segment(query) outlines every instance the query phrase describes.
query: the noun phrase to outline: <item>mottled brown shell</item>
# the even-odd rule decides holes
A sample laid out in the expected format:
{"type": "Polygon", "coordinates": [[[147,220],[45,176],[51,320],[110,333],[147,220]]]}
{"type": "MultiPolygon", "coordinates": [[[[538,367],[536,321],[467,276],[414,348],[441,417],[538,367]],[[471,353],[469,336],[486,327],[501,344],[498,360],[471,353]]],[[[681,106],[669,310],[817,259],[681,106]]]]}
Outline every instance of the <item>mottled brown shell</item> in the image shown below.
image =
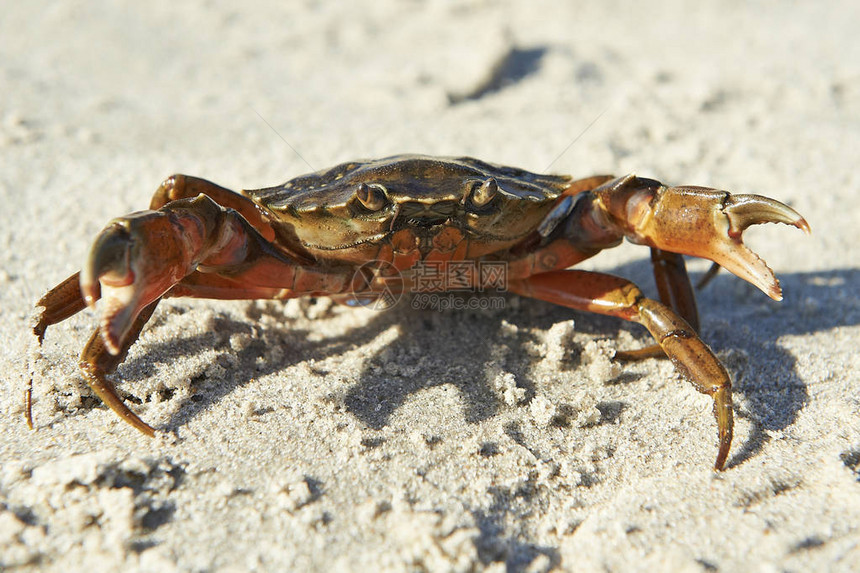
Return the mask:
{"type": "Polygon", "coordinates": [[[367,260],[384,244],[403,240],[404,234],[414,238],[415,244],[431,244],[433,240],[446,236],[468,241],[468,256],[473,257],[506,249],[534,232],[570,183],[569,176],[541,175],[514,168],[498,166],[471,158],[441,158],[416,155],[399,155],[374,161],[345,163],[323,171],[297,177],[280,186],[242,192],[261,207],[276,229],[283,244],[293,250],[317,259],[329,259],[347,262],[367,260]]]}

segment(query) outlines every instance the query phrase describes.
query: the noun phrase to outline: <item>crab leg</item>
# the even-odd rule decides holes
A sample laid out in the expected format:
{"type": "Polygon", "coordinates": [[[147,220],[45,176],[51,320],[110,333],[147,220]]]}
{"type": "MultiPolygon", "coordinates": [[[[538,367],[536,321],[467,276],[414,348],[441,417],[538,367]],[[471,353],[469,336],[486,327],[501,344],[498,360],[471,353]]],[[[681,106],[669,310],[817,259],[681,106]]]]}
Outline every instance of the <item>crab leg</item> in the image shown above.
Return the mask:
{"type": "MultiPolygon", "coordinates": [[[[146,435],[153,436],[155,431],[127,407],[117,393],[114,384],[107,378],[125,358],[129,349],[136,341],[145,325],[151,317],[160,299],[157,299],[138,314],[124,341],[118,354],[112,354],[104,342],[100,329],[95,330],[81,353],[79,366],[86,381],[100,399],[125,421],[146,435]]],[[[163,297],[190,297],[220,299],[232,299],[286,298],[283,289],[255,287],[245,285],[214,275],[195,272],[169,290],[163,297]]],[[[46,326],[59,322],[75,312],[56,320],[60,312],[70,308],[85,307],[78,282],[77,272],[46,295],[39,303],[46,308],[40,317],[36,332],[44,334],[46,326]],[[77,293],[77,301],[64,305],[67,299],[73,299],[71,292],[77,293]],[[67,287],[69,283],[75,288],[67,287]]],[[[33,429],[32,406],[32,379],[25,392],[25,415],[29,427],[33,429]]]]}
{"type": "Polygon", "coordinates": [[[220,206],[233,209],[239,213],[260,235],[268,241],[274,240],[275,232],[262,212],[260,207],[248,198],[233,191],[201,178],[180,174],[174,174],[164,180],[151,198],[149,210],[157,210],[174,201],[181,199],[192,199],[203,193],[220,206]]]}
{"type": "Polygon", "coordinates": [[[508,289],[519,294],[575,309],[613,316],[641,324],[647,328],[676,367],[700,392],[712,396],[714,403],[714,412],[718,427],[719,448],[714,468],[720,471],[724,466],[732,441],[733,419],[730,377],[724,367],[687,322],[671,309],[659,302],[646,298],[634,283],[609,275],[585,271],[564,270],[549,272],[509,282],[508,289]]]}
{"type": "Polygon", "coordinates": [[[43,340],[47,327],[60,322],[70,317],[87,307],[81,292],[79,273],[75,273],[53,288],[40,299],[37,304],[42,310],[37,317],[37,321],[33,328],[33,332],[38,338],[40,345],[43,340]]]}
{"type": "Polygon", "coordinates": [[[661,302],[674,310],[697,332],[699,331],[699,318],[694,291],[686,269],[685,262],[682,255],[655,248],[651,248],[651,260],[656,284],[661,302]]]}
{"type": "MultiPolygon", "coordinates": [[[[656,248],[651,248],[651,258],[654,276],[661,302],[679,314],[692,328],[695,332],[699,332],[699,319],[694,291],[687,272],[683,256],[656,248]]],[[[666,356],[659,344],[633,350],[616,352],[615,359],[626,361],[633,361],[651,358],[665,358],[666,356]]]]}
{"type": "Polygon", "coordinates": [[[157,300],[144,308],[136,317],[118,353],[111,353],[104,341],[99,330],[95,330],[81,353],[79,366],[84,377],[88,384],[100,399],[125,421],[143,433],[151,437],[154,436],[154,429],[143,421],[127,407],[117,393],[115,386],[106,376],[114,371],[125,358],[129,349],[139,336],[141,331],[152,315],[158,303],[157,300]]]}
{"type": "MultiPolygon", "coordinates": [[[[83,310],[86,306],[79,285],[79,273],[75,273],[49,291],[38,301],[37,306],[42,308],[33,327],[33,331],[41,345],[48,327],[64,320],[83,310]]],[[[24,394],[24,405],[25,417],[27,424],[30,429],[34,428],[32,414],[32,401],[33,379],[31,373],[24,394]]]]}
{"type": "MultiPolygon", "coordinates": [[[[115,387],[105,376],[113,372],[124,359],[130,347],[138,338],[142,329],[153,313],[158,303],[157,299],[139,313],[130,329],[122,348],[118,355],[107,352],[99,330],[95,330],[81,353],[79,367],[87,382],[100,399],[123,419],[147,435],[154,435],[153,429],[145,423],[124,404],[117,394],[115,387]]],[[[85,304],[80,292],[78,272],[47,293],[39,302],[44,309],[34,330],[39,337],[40,344],[47,327],[63,320],[85,308],[85,304]]],[[[25,391],[25,417],[29,428],[33,429],[32,404],[32,377],[25,391]]]]}

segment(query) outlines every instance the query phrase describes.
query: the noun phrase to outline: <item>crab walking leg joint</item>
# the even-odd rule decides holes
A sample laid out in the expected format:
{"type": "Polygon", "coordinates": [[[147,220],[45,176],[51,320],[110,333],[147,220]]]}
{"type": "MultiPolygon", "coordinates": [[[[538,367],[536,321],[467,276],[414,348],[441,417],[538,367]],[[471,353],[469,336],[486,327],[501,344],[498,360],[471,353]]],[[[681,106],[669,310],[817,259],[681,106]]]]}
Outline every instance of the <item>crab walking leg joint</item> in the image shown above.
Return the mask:
{"type": "MultiPolygon", "coordinates": [[[[742,232],[752,224],[782,222],[810,232],[806,221],[789,206],[758,195],[736,195],[703,187],[669,187],[645,178],[597,176],[575,181],[569,176],[543,175],[472,159],[403,155],[373,161],[351,162],[293,179],[280,186],[237,193],[198,178],[180,175],[169,177],[154,194],[149,209],[113,220],[97,237],[82,268],[42,297],[34,331],[41,343],[48,327],[98,303],[99,324],[81,353],[80,370],[93,391],[125,421],[149,436],[155,431],[124,404],[108,376],[120,365],[162,298],[183,297],[222,299],[285,299],[309,295],[342,298],[350,294],[366,298],[380,295],[372,286],[381,270],[395,268],[405,280],[392,282],[393,288],[408,292],[417,266],[425,261],[480,261],[505,262],[511,291],[568,307],[613,316],[645,325],[658,344],[617,354],[622,360],[667,356],[700,392],[712,396],[720,441],[715,469],[723,469],[732,443],[731,380],[722,365],[700,338],[696,302],[682,255],[705,257],[751,283],[776,300],[782,299],[778,281],[763,261],[742,244],[742,232]],[[626,239],[649,248],[661,303],[644,297],[636,285],[615,276],[567,269],[626,239]],[[370,261],[379,267],[377,275],[367,268],[370,261]]],[[[27,420],[32,427],[32,380],[25,399],[27,420]]]]}

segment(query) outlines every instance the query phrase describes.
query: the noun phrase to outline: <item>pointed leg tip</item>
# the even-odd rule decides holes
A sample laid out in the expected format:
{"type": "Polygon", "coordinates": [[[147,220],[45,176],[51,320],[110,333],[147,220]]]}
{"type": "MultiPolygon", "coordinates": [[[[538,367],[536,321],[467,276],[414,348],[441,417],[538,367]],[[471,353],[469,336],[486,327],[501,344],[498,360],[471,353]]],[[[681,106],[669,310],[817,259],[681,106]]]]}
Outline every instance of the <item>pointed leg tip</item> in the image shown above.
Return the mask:
{"type": "Polygon", "coordinates": [[[33,333],[37,338],[38,343],[41,347],[46,333],[47,325],[40,320],[33,328],[33,333]]]}
{"type": "Polygon", "coordinates": [[[155,436],[155,429],[145,422],[130,410],[125,408],[123,412],[117,412],[123,420],[148,437],[153,439],[155,436]]]}
{"type": "Polygon", "coordinates": [[[730,447],[730,442],[722,442],[714,465],[714,470],[719,472],[724,471],[727,458],[729,453],[730,447]]]}
{"type": "Polygon", "coordinates": [[[32,377],[29,381],[29,385],[27,390],[25,392],[24,409],[24,413],[25,421],[29,430],[34,430],[34,424],[32,412],[32,377]]]}
{"type": "Polygon", "coordinates": [[[142,433],[150,437],[155,437],[155,430],[134,413],[122,400],[117,393],[115,387],[98,365],[85,359],[78,363],[86,381],[99,398],[124,421],[142,433]]]}
{"type": "Polygon", "coordinates": [[[130,425],[143,434],[150,438],[155,438],[155,429],[145,422],[123,404],[120,408],[117,407],[113,404],[109,404],[110,408],[119,415],[122,420],[130,425]]]}

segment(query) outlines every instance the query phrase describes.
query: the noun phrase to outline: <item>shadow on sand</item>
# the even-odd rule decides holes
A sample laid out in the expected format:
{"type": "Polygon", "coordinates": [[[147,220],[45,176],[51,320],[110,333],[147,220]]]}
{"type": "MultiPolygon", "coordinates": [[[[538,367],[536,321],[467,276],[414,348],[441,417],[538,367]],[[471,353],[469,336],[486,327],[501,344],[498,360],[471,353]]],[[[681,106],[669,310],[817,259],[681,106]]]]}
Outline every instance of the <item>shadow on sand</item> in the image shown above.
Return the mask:
{"type": "MultiPolygon", "coordinates": [[[[535,395],[534,381],[529,376],[532,360],[524,346],[536,342],[528,332],[548,329],[556,322],[576,318],[576,331],[610,339],[626,329],[644,344],[651,343],[643,328],[611,318],[577,312],[538,301],[523,299],[501,311],[415,312],[406,301],[394,308],[374,315],[366,324],[341,336],[314,342],[306,334],[286,324],[279,328],[268,327],[261,337],[259,326],[226,318],[216,318],[214,333],[205,333],[150,347],[163,360],[199,352],[235,333],[253,335],[249,344],[236,353],[236,376],[228,383],[207,384],[206,391],[191,397],[169,421],[167,427],[176,427],[251,380],[312,358],[319,361],[352,349],[356,340],[371,340],[396,324],[406,333],[391,342],[384,351],[368,356],[355,384],[345,392],[345,409],[373,430],[385,427],[393,413],[417,391],[441,384],[453,384],[462,396],[465,420],[473,424],[496,415],[500,404],[487,371],[493,347],[502,343],[512,345],[504,366],[526,390],[526,401],[535,395]],[[416,376],[390,372],[378,363],[420,364],[416,376]],[[273,363],[258,360],[272,343],[284,346],[283,358],[273,363]],[[518,327],[516,337],[505,337],[499,329],[502,319],[518,327]],[[442,359],[421,362],[423,355],[442,359]]],[[[789,428],[808,399],[808,388],[797,372],[796,359],[777,342],[781,336],[809,334],[860,323],[860,306],[855,293],[860,292],[860,269],[845,269],[819,272],[782,274],[780,280],[787,298],[781,305],[772,304],[756,289],[737,286],[739,279],[724,271],[698,296],[705,340],[717,351],[739,349],[756,359],[735,366],[734,394],[745,399],[746,407],[735,415],[748,419],[752,426],[751,438],[736,445],[727,467],[737,466],[754,457],[768,440],[768,432],[789,428]]],[[[502,493],[493,507],[474,511],[481,532],[480,547],[505,547],[508,558],[527,563],[540,552],[557,561],[554,549],[522,544],[506,533],[501,521],[510,500],[502,493]]],[[[609,271],[639,283],[650,297],[650,262],[638,261],[609,271]]],[[[135,358],[120,368],[120,379],[143,379],[155,368],[148,353],[135,358]]],[[[572,370],[580,364],[576,347],[572,347],[572,370]]]]}

